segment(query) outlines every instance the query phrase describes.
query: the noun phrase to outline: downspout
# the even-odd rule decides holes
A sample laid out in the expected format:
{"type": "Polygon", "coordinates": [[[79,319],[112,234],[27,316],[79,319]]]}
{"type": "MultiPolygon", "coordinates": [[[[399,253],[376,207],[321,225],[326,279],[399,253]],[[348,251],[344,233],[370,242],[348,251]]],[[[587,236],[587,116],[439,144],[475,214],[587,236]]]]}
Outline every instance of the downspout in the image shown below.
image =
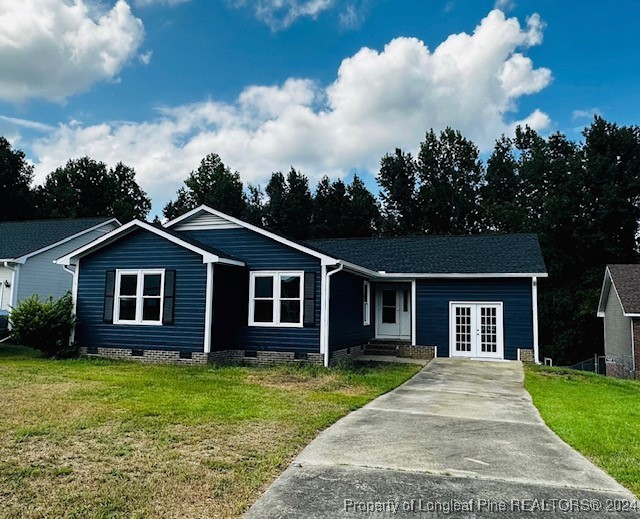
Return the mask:
{"type": "Polygon", "coordinates": [[[537,277],[532,277],[532,300],[533,334],[534,363],[540,364],[539,353],[539,344],[538,321],[538,296],[537,281],[537,277]]]}
{"type": "Polygon", "coordinates": [[[329,367],[330,354],[329,347],[329,342],[330,302],[330,277],[335,274],[343,270],[344,266],[341,262],[337,268],[327,273],[326,277],[325,292],[325,307],[324,332],[325,347],[324,350],[324,366],[329,367]]]}

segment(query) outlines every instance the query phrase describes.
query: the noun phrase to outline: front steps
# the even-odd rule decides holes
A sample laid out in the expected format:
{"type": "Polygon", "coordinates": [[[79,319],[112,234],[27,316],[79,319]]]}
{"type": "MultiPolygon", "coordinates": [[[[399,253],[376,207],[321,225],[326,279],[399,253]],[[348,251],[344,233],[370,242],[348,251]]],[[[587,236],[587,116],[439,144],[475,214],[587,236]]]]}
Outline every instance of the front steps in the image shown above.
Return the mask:
{"type": "Polygon", "coordinates": [[[372,340],[365,345],[364,354],[367,355],[394,356],[398,356],[398,350],[400,345],[410,344],[410,341],[377,340],[372,340]]]}

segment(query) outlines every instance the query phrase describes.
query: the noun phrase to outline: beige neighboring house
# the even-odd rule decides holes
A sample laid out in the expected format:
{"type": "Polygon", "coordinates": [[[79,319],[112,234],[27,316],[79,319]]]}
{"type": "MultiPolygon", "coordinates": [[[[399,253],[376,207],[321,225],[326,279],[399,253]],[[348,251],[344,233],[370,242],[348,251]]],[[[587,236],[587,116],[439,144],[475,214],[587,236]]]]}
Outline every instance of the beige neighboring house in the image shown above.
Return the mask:
{"type": "Polygon", "coordinates": [[[73,272],[55,264],[54,260],[102,236],[120,226],[118,219],[101,217],[97,218],[22,221],[16,222],[0,222],[0,316],[5,316],[21,301],[35,294],[43,298],[52,297],[57,298],[72,289],[73,272]]]}
{"type": "Polygon", "coordinates": [[[627,378],[638,378],[640,371],[640,264],[613,264],[606,267],[597,316],[604,318],[604,338],[606,362],[606,375],[627,378]]]}

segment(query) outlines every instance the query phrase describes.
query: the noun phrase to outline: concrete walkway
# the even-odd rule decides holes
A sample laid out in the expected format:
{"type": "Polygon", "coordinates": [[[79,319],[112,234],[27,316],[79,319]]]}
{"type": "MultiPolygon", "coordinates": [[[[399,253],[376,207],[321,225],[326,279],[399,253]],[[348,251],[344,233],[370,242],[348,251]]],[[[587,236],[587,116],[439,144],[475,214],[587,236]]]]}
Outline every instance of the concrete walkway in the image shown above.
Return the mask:
{"type": "Polygon", "coordinates": [[[523,386],[523,369],[520,363],[435,359],[409,382],[335,423],[310,444],[246,514],[247,519],[291,518],[416,517],[638,517],[637,511],[605,511],[635,497],[562,441],[544,425],[523,386]]]}

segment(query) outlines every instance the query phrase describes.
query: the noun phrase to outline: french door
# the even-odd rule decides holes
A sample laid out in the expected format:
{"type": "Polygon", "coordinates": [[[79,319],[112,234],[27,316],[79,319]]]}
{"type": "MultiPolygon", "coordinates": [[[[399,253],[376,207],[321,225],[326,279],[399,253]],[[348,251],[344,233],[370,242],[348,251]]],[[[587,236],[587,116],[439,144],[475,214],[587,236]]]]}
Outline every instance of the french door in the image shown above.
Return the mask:
{"type": "Polygon", "coordinates": [[[501,303],[488,303],[480,302],[468,303],[450,303],[450,355],[455,356],[485,358],[503,358],[503,315],[501,303]]]}

